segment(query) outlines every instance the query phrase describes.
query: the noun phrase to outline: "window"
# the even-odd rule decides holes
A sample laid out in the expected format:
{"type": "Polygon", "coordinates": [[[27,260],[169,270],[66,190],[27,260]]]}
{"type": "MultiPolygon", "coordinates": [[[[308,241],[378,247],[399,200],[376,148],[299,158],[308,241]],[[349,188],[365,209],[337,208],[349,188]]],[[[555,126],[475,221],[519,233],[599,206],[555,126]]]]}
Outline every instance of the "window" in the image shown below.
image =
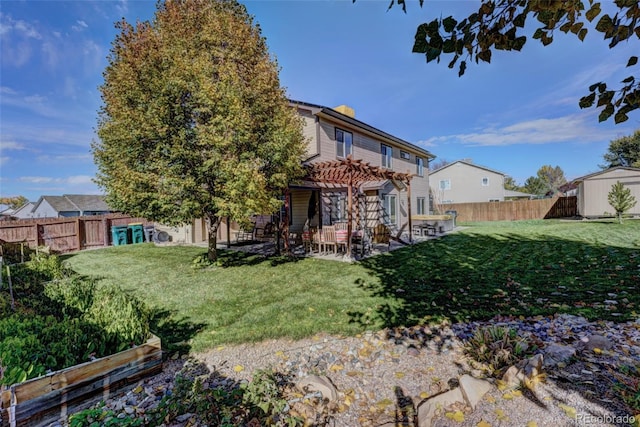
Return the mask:
{"type": "Polygon", "coordinates": [[[383,196],[383,208],[385,212],[385,222],[392,224],[397,224],[397,200],[395,195],[388,194],[383,196]]]}
{"type": "Polygon", "coordinates": [[[400,153],[400,157],[403,159],[410,160],[410,153],[401,150],[400,153]]]}
{"type": "Polygon", "coordinates": [[[449,179],[439,180],[439,189],[442,190],[450,190],[451,188],[451,183],[449,179]]]}
{"type": "Polygon", "coordinates": [[[416,156],[416,172],[418,176],[424,176],[424,162],[423,158],[419,157],[416,156]]]}
{"type": "Polygon", "coordinates": [[[417,200],[416,207],[417,215],[424,215],[426,214],[425,209],[425,200],[427,200],[423,197],[418,197],[417,200]]]}
{"type": "Polygon", "coordinates": [[[489,199],[489,202],[500,202],[500,200],[498,199],[489,199]]]}
{"type": "Polygon", "coordinates": [[[352,154],[352,142],[353,138],[351,133],[336,128],[336,145],[337,157],[342,158],[346,158],[347,156],[352,154]]]}
{"type": "Polygon", "coordinates": [[[489,184],[489,178],[487,177],[483,177],[482,180],[482,186],[488,186],[489,184]]]}
{"type": "Polygon", "coordinates": [[[392,165],[392,147],[382,144],[381,143],[382,163],[382,167],[391,169],[392,165]]]}
{"type": "Polygon", "coordinates": [[[346,194],[342,192],[338,192],[329,194],[330,204],[330,223],[333,224],[337,222],[346,221],[347,219],[347,211],[346,194]]]}

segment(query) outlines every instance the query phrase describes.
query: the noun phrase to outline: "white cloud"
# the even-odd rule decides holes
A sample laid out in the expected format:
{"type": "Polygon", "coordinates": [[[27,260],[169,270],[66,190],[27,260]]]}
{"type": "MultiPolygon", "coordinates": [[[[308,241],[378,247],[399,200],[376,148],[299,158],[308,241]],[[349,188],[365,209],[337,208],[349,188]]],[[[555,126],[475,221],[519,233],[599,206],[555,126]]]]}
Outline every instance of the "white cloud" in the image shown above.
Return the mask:
{"type": "Polygon", "coordinates": [[[41,39],[42,37],[35,27],[21,20],[15,22],[14,29],[19,32],[23,35],[28,38],[41,39]]]}
{"type": "Polygon", "coordinates": [[[91,176],[83,175],[79,175],[75,176],[66,177],[65,182],[71,185],[77,185],[92,184],[92,178],[91,176]]]}
{"type": "Polygon", "coordinates": [[[49,183],[54,181],[54,178],[48,177],[28,176],[18,177],[18,181],[22,182],[40,184],[45,183],[49,183]]]}
{"type": "Polygon", "coordinates": [[[519,144],[544,144],[568,142],[588,143],[605,141],[614,138],[623,129],[603,130],[596,127],[597,120],[592,112],[588,112],[550,119],[543,118],[524,121],[506,125],[490,125],[475,132],[431,137],[417,144],[426,147],[432,147],[452,143],[467,146],[505,146],[519,144]]]}
{"type": "Polygon", "coordinates": [[[88,28],[88,26],[85,21],[82,20],[78,20],[76,21],[77,25],[74,25],[71,27],[73,30],[78,32],[83,30],[84,29],[88,28]]]}
{"type": "Polygon", "coordinates": [[[55,163],[64,162],[71,162],[76,163],[80,162],[93,161],[93,156],[88,153],[86,154],[62,155],[41,155],[36,158],[37,161],[43,163],[50,163],[57,162],[55,163]]]}
{"type": "Polygon", "coordinates": [[[88,184],[93,184],[91,176],[85,175],[75,175],[77,176],[60,177],[56,178],[52,177],[32,176],[27,176],[19,177],[18,181],[26,183],[37,184],[45,184],[49,183],[54,184],[63,184],[75,186],[80,186],[88,184]]]}
{"type": "Polygon", "coordinates": [[[4,151],[7,150],[25,150],[26,148],[25,146],[16,142],[12,141],[6,141],[2,140],[1,142],[0,140],[0,150],[4,151]]]}

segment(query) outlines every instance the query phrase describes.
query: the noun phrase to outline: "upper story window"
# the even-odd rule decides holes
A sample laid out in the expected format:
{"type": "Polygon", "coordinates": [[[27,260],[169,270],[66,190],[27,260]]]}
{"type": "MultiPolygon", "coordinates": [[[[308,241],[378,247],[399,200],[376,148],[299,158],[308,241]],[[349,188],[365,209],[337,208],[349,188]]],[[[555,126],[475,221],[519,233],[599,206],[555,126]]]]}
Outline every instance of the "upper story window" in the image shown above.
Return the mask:
{"type": "Polygon", "coordinates": [[[424,162],[423,158],[419,157],[416,156],[416,172],[418,176],[424,176],[424,162]]]}
{"type": "Polygon", "coordinates": [[[442,190],[450,190],[451,188],[451,183],[450,179],[444,179],[439,181],[439,189],[442,190]]]}
{"type": "Polygon", "coordinates": [[[410,160],[410,153],[402,150],[400,152],[400,156],[401,158],[406,160],[410,160]]]}
{"type": "Polygon", "coordinates": [[[346,158],[347,156],[352,154],[352,144],[353,138],[352,133],[341,130],[336,128],[336,147],[337,157],[342,158],[346,158]]]}
{"type": "Polygon", "coordinates": [[[382,167],[387,168],[392,168],[392,147],[382,144],[381,145],[382,163],[382,167]]]}
{"type": "Polygon", "coordinates": [[[483,177],[482,180],[482,186],[488,186],[489,184],[489,178],[487,177],[483,177]]]}

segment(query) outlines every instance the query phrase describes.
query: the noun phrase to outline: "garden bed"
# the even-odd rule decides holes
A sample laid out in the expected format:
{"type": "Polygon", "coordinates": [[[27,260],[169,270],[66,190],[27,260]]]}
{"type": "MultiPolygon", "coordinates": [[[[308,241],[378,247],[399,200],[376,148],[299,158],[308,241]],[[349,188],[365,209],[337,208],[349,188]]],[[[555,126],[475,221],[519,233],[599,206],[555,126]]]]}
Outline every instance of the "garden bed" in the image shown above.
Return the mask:
{"type": "Polygon", "coordinates": [[[64,369],[11,386],[0,394],[0,424],[12,427],[27,426],[43,426],[65,417],[69,414],[85,408],[96,402],[106,399],[117,393],[132,388],[141,379],[162,371],[161,339],[153,335],[145,343],[118,353],[64,369]]]}

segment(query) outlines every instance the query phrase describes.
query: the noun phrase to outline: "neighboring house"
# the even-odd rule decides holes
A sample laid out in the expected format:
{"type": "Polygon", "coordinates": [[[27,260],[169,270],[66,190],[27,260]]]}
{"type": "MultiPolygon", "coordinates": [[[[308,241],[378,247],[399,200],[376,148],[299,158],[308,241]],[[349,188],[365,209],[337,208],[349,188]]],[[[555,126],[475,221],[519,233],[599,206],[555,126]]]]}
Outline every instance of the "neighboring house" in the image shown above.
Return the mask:
{"type": "Polygon", "coordinates": [[[439,168],[429,173],[434,202],[440,204],[480,202],[495,202],[504,201],[506,197],[530,197],[526,194],[504,190],[504,184],[505,174],[492,169],[474,164],[467,160],[459,160],[439,168]]]}
{"type": "Polygon", "coordinates": [[[290,188],[290,230],[301,231],[304,225],[317,226],[346,223],[349,217],[348,207],[352,205],[352,227],[363,226],[370,229],[381,223],[388,225],[393,234],[408,233],[409,215],[424,215],[429,213],[429,179],[428,162],[436,157],[426,150],[356,119],[353,109],[343,106],[334,108],[298,101],[290,101],[290,105],[295,108],[304,121],[304,135],[308,138],[307,159],[303,162],[309,174],[300,184],[290,188]],[[350,192],[348,182],[353,184],[350,192]]]}
{"type": "Polygon", "coordinates": [[[612,185],[619,181],[625,185],[625,187],[630,189],[637,202],[635,206],[627,213],[634,215],[640,215],[640,168],[622,167],[616,167],[591,174],[574,180],[578,184],[577,195],[577,201],[578,215],[586,218],[595,217],[611,216],[615,214],[615,210],[608,204],[608,195],[611,190],[612,185]]]}
{"type": "Polygon", "coordinates": [[[24,219],[33,218],[33,212],[32,214],[33,207],[36,205],[32,202],[28,202],[23,205],[13,210],[12,215],[14,217],[18,219],[24,219]]]}
{"type": "Polygon", "coordinates": [[[504,192],[504,200],[515,200],[532,199],[536,197],[536,195],[528,193],[521,192],[513,190],[509,190],[505,189],[504,192]]]}
{"type": "Polygon", "coordinates": [[[104,196],[98,195],[64,195],[60,196],[41,196],[34,205],[31,212],[33,218],[70,217],[81,216],[100,215],[115,212],[105,203],[104,196]]]}

